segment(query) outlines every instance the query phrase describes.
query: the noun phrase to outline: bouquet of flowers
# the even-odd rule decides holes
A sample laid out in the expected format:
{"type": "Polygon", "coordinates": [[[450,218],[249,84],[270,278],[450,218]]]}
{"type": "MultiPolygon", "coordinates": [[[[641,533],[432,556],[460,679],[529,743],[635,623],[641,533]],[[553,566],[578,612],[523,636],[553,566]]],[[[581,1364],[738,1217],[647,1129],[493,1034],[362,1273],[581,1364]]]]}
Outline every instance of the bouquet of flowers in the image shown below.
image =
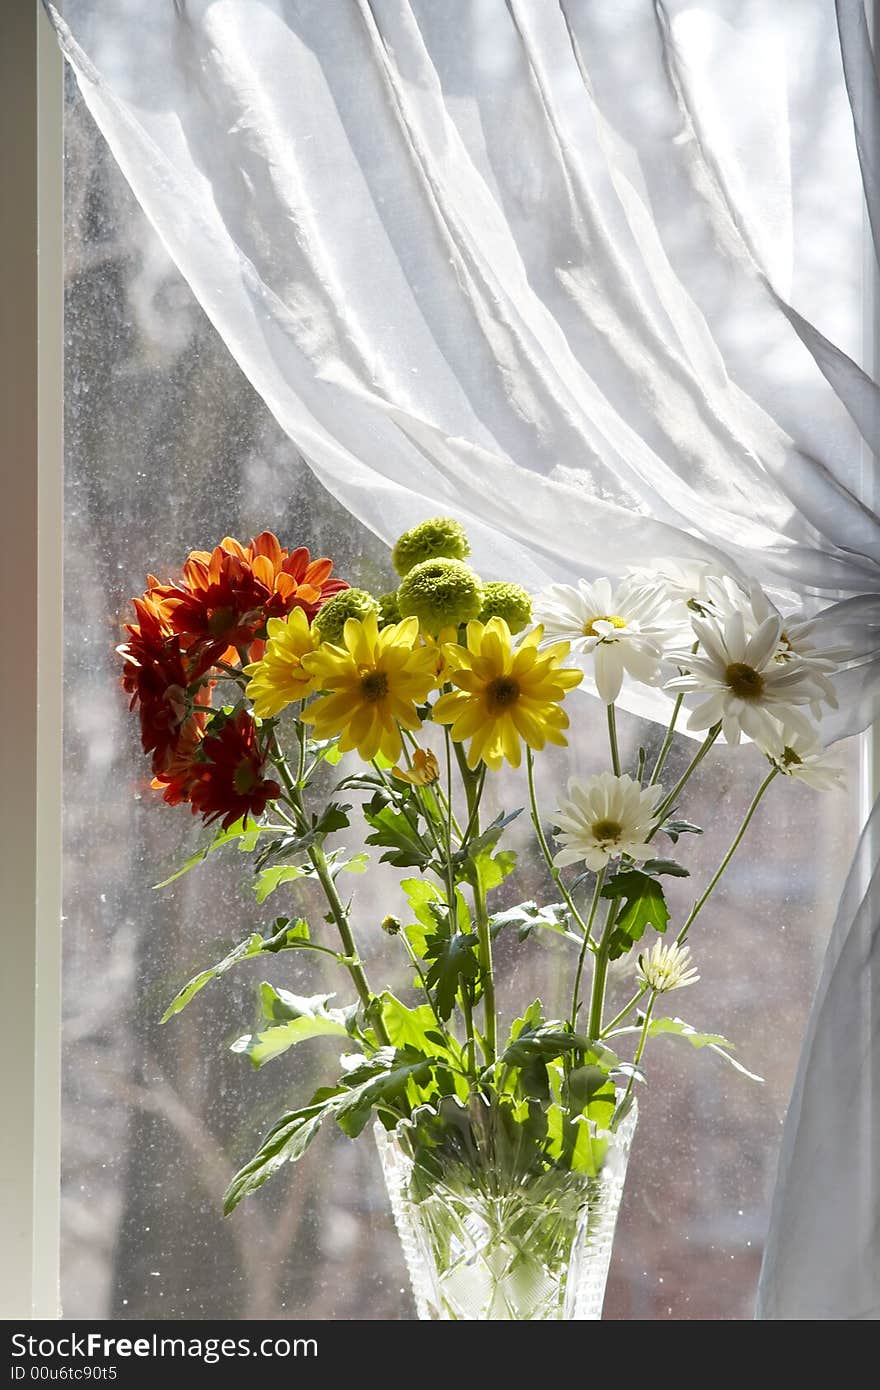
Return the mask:
{"type": "Polygon", "coordinates": [[[436,517],[401,535],[391,555],[399,587],[378,597],[333,577],[331,561],[284,549],[270,531],[243,545],[227,536],[212,552],[192,552],[173,583],[150,577],[119,652],[157,792],[217,829],[174,878],[230,845],[249,853],[259,902],[286,891],[293,906],[180,988],[162,1021],[182,1011],[211,980],[258,956],[275,971],[288,952],[319,952],[339,965],[342,994],[302,997],[275,981],[259,986],[260,1022],[232,1045],[258,1068],[314,1037],[337,1037],[343,1050],[339,1070],[305,1102],[281,1116],[225,1193],[226,1212],[305,1150],[327,1121],[356,1138],[372,1118],[421,1316],[448,1318],[598,1317],[647,1048],[656,1035],[674,1035],[735,1062],[729,1042],[660,1012],[663,996],[697,983],[689,935],[773,781],[794,778],[822,790],[839,781],[818,735],[841,653],[819,645],[811,621],[779,613],[763,592],[705,564],[666,564],[622,578],[553,586],[534,598],[514,582],[483,582],[468,564],[468,539],[457,521],[436,517]],[[671,924],[663,879],[689,874],[678,850],[701,829],[681,814],[686,784],[719,739],[737,745],[745,735],[764,771],[738,832],[682,922],[671,924]],[[492,947],[502,933],[526,937],[550,932],[571,950],[568,1008],[562,1017],[546,1017],[540,1002],[527,999],[514,1020],[498,1018],[492,947]],[[370,851],[399,871],[404,913],[381,921],[408,963],[413,987],[403,1000],[370,976],[346,882],[367,868],[370,851]],[[539,799],[535,764],[547,744],[565,745],[571,713],[587,719],[591,704],[571,692],[587,679],[606,708],[609,768],[586,778],[576,774],[545,811],[539,799]],[[617,738],[616,705],[625,681],[670,691],[668,732],[651,767],[644,751],[624,770],[617,738]],[[509,824],[526,808],[556,899],[505,906],[518,864],[504,841],[509,824]],[[505,763],[522,778],[522,805],[486,821],[484,789],[505,763]],[[698,738],[691,761],[672,787],[662,781],[675,730],[684,718],[698,738]],[[307,921],[295,908],[302,881],[320,884],[327,908],[324,922],[307,921]],[[609,964],[632,959],[626,996],[608,1005],[609,964]],[[357,817],[363,821],[365,850],[349,856],[332,842],[357,817]],[[329,798],[317,792],[344,755],[350,755],[329,798]]]}

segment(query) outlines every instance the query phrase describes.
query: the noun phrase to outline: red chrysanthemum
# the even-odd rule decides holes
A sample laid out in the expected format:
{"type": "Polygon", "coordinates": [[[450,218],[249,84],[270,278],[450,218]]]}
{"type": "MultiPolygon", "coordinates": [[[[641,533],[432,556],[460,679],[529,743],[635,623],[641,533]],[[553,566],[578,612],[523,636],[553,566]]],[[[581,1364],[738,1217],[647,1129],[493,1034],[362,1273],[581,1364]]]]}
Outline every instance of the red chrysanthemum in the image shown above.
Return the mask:
{"type": "Polygon", "coordinates": [[[193,769],[192,781],[185,789],[192,804],[194,814],[200,814],[207,824],[221,817],[224,830],[241,818],[262,816],[268,802],[281,794],[278,781],[265,777],[266,759],[258,744],[256,727],[251,716],[242,710],[215,734],[209,730],[201,742],[193,769]]]}
{"type": "Polygon", "coordinates": [[[172,630],[181,636],[185,650],[209,655],[210,660],[235,660],[238,651],[251,649],[253,643],[263,637],[268,618],[285,616],[296,607],[301,607],[311,621],[324,602],[348,585],[342,580],[331,578],[332,562],[328,559],[313,560],[304,546],[288,553],[273,534],[266,530],[244,547],[232,537],[226,537],[210,552],[191,552],[185,564],[181,583],[154,586],[153,597],[172,630]]]}
{"type": "Polygon", "coordinates": [[[127,625],[128,640],[117,649],[125,662],[122,684],[131,697],[130,708],[138,710],[144,752],[152,755],[153,771],[158,773],[165,769],[178,750],[184,730],[189,726],[201,730],[206,716],[199,711],[210,705],[212,684],[201,681],[208,664],[203,660],[195,663],[182,647],[180,637],[172,630],[160,605],[155,602],[149,590],[142,598],[132,600],[139,623],[127,625]]]}

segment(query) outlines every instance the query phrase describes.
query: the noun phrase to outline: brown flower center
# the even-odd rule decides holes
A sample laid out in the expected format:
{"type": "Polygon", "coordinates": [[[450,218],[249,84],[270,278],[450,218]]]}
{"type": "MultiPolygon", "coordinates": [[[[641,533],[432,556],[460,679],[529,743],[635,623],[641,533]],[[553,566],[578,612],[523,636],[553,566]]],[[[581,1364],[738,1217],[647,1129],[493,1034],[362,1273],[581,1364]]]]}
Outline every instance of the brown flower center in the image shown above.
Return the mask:
{"type": "Polygon", "coordinates": [[[487,700],[490,710],[505,709],[516,703],[521,693],[519,685],[512,677],[502,676],[492,681],[488,686],[486,692],[487,700]]]}
{"type": "Polygon", "coordinates": [[[789,746],[786,746],[783,752],[781,760],[783,766],[788,767],[802,764],[803,759],[789,746]]]}
{"type": "Polygon", "coordinates": [[[760,673],[744,663],[736,662],[728,665],[725,674],[726,683],[734,695],[741,699],[748,701],[759,699],[764,690],[764,680],[760,673]]]}
{"type": "Polygon", "coordinates": [[[600,635],[596,630],[594,625],[598,622],[608,622],[616,629],[624,629],[627,625],[627,620],[619,615],[605,615],[599,614],[584,623],[583,630],[584,636],[591,637],[595,637],[600,635]]]}
{"type": "Polygon", "coordinates": [[[388,678],[384,672],[376,670],[363,675],[361,679],[361,694],[366,701],[372,703],[380,701],[388,694],[388,678]]]}
{"type": "Polygon", "coordinates": [[[234,626],[236,618],[235,611],[227,606],[211,610],[207,624],[209,633],[214,636],[221,636],[234,626]]]}
{"type": "Polygon", "coordinates": [[[592,824],[592,833],[598,842],[617,842],[622,834],[622,824],[609,819],[601,819],[592,824]]]}

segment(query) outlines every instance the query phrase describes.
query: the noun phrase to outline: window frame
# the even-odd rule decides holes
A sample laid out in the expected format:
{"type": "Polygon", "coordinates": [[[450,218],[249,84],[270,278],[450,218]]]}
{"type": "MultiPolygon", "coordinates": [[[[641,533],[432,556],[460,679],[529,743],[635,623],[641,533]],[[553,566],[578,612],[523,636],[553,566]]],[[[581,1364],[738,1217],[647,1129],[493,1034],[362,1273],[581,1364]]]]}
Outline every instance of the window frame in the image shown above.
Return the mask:
{"type": "MultiPolygon", "coordinates": [[[[3,506],[0,510],[0,583],[15,602],[0,605],[1,650],[14,654],[14,679],[0,680],[0,882],[3,886],[4,962],[0,977],[3,1141],[0,1157],[0,1319],[59,1318],[61,1179],[61,998],[63,622],[62,587],[63,551],[63,58],[41,0],[17,0],[5,14],[4,44],[0,45],[0,122],[15,138],[0,142],[0,384],[5,432],[3,506]]],[[[880,276],[866,218],[863,259],[865,364],[875,372],[880,359],[880,276]]],[[[863,824],[880,790],[880,739],[873,728],[862,736],[859,793],[863,824]]],[[[879,32],[880,0],[866,4],[873,33],[879,32]]],[[[874,456],[864,449],[865,478],[877,478],[874,456]]]]}
{"type": "Polygon", "coordinates": [[[7,679],[0,681],[0,869],[4,906],[4,959],[0,979],[3,1140],[0,1161],[0,1311],[3,1318],[59,1317],[60,1174],[61,892],[63,397],[63,59],[40,0],[26,0],[7,7],[0,56],[0,128],[14,135],[0,142],[0,385],[5,432],[3,506],[0,510],[0,584],[13,601],[0,606],[2,651],[10,655],[7,679]]]}

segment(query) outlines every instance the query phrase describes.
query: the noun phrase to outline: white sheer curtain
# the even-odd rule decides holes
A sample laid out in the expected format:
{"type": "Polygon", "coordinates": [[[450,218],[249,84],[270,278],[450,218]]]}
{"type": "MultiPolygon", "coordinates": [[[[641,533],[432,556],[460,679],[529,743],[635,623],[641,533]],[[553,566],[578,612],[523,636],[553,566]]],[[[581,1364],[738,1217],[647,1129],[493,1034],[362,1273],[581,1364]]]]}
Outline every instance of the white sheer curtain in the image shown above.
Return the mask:
{"type": "MultiPolygon", "coordinates": [[[[871,453],[880,431],[877,388],[854,360],[861,352],[863,169],[869,201],[876,196],[873,68],[860,0],[839,0],[816,0],[416,0],[121,0],[112,7],[74,0],[49,8],[86,100],[148,216],[245,373],[325,485],[384,539],[438,509],[459,515],[475,537],[479,567],[529,583],[618,571],[625,563],[672,555],[716,556],[763,581],[783,603],[806,603],[858,648],[859,659],[843,677],[838,735],[864,728],[877,710],[880,651],[880,524],[873,508],[871,453]]],[[[863,887],[845,896],[791,1114],[760,1303],[764,1317],[880,1316],[876,1189],[878,1134],[868,1100],[878,1032],[838,983],[858,952],[863,990],[877,976],[863,887]],[[865,1103],[845,1107],[830,1077],[819,1093],[805,1078],[823,1056],[865,1103]],[[848,1189],[838,1181],[841,1142],[860,1155],[848,1189]]],[[[854,882],[863,885],[874,841],[864,843],[854,882]]]]}

